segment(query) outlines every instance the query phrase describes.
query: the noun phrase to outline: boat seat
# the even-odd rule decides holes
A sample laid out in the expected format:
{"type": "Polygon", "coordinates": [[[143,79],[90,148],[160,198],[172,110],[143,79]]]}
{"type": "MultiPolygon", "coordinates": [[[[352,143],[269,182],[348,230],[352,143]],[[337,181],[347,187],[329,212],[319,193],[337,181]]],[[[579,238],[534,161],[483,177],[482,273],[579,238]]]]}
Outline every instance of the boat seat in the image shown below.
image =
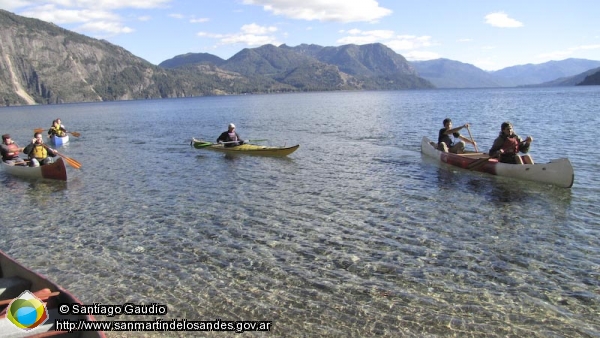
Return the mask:
{"type": "Polygon", "coordinates": [[[0,278],[0,300],[3,300],[15,298],[21,295],[21,293],[31,288],[31,282],[22,278],[14,276],[16,277],[12,277],[0,278]]]}

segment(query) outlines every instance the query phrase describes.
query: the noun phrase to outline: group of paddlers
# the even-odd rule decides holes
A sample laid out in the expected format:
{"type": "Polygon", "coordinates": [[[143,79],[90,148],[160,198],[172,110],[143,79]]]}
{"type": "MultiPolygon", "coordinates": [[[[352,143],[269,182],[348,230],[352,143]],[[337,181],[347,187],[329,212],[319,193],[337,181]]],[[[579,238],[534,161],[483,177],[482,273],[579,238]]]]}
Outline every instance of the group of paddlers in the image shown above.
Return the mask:
{"type": "MultiPolygon", "coordinates": [[[[519,153],[528,153],[533,138],[529,135],[524,141],[515,133],[511,122],[503,122],[501,125],[501,131],[488,152],[489,156],[495,158],[504,163],[519,164],[534,164],[533,160],[530,155],[519,155],[519,153]]],[[[465,145],[467,143],[473,144],[476,148],[476,142],[472,139],[467,138],[461,135],[459,131],[464,128],[470,128],[468,123],[456,128],[452,128],[452,122],[450,118],[443,119],[444,128],[440,129],[438,139],[438,150],[448,152],[459,154],[464,153],[465,145]],[[451,135],[458,141],[454,142],[450,136],[451,135]]]]}
{"type": "MultiPolygon", "coordinates": [[[[32,140],[26,147],[22,148],[17,145],[12,139],[9,133],[2,135],[2,143],[0,146],[0,150],[2,157],[2,161],[10,165],[28,165],[33,167],[48,164],[53,162],[53,158],[57,155],[57,151],[44,143],[42,133],[38,131],[36,131],[32,140]],[[20,157],[21,152],[27,155],[27,160],[20,157]]],[[[52,125],[48,131],[48,136],[53,136],[62,137],[66,136],[67,130],[62,124],[59,118],[53,121],[52,125]]]]}

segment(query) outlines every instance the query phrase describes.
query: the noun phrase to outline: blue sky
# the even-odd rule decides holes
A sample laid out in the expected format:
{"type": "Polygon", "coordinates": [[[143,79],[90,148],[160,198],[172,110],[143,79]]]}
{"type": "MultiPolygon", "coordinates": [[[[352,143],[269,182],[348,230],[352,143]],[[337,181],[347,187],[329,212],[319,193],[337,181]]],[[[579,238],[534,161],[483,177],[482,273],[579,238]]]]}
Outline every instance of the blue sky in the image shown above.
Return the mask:
{"type": "Polygon", "coordinates": [[[412,0],[147,0],[0,0],[0,8],[23,16],[37,18],[88,36],[109,41],[156,65],[179,54],[207,52],[227,59],[244,48],[254,48],[266,44],[297,46],[302,43],[329,46],[351,44],[383,43],[410,61],[444,58],[472,64],[484,70],[495,70],[511,66],[572,58],[600,60],[600,6],[597,0],[505,0],[412,0]]]}

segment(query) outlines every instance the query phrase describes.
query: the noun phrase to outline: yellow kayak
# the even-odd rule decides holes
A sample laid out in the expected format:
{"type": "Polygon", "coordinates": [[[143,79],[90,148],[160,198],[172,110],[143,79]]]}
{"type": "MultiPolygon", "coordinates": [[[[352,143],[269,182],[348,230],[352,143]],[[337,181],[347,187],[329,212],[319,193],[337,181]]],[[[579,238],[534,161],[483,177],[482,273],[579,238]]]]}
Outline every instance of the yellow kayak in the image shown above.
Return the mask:
{"type": "Polygon", "coordinates": [[[206,149],[231,154],[245,154],[265,156],[284,157],[291,154],[299,148],[299,145],[288,147],[275,147],[250,144],[245,144],[232,147],[226,147],[222,144],[216,144],[211,142],[194,139],[192,139],[192,145],[197,149],[206,149]]]}

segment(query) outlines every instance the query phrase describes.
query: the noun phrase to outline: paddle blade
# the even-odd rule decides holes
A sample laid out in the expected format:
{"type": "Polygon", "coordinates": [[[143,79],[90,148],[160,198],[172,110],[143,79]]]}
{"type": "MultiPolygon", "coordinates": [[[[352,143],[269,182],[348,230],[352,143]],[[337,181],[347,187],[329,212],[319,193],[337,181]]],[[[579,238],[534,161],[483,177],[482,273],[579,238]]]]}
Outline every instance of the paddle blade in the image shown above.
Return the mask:
{"type": "Polygon", "coordinates": [[[38,129],[34,129],[34,133],[41,133],[46,129],[40,128],[36,128],[38,129]]]}
{"type": "Polygon", "coordinates": [[[81,167],[81,163],[58,152],[56,152],[56,154],[63,158],[69,165],[76,169],[80,169],[81,167]]]}
{"type": "Polygon", "coordinates": [[[70,134],[76,137],[80,137],[81,134],[78,132],[69,132],[70,134]]]}
{"type": "Polygon", "coordinates": [[[192,140],[192,144],[194,148],[198,149],[210,146],[214,143],[211,142],[195,140],[192,140]]]}
{"type": "Polygon", "coordinates": [[[62,156],[65,161],[71,166],[76,169],[80,169],[81,168],[81,164],[77,161],[73,159],[68,157],[62,156]]]}

